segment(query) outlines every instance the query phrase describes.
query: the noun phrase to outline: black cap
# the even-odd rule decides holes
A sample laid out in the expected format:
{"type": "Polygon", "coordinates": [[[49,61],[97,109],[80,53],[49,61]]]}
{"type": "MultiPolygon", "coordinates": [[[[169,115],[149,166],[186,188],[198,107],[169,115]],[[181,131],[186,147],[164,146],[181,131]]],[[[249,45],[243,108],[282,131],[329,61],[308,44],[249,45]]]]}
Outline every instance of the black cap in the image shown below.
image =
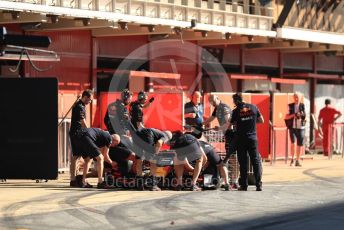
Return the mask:
{"type": "Polygon", "coordinates": [[[148,96],[146,92],[142,91],[141,90],[138,94],[138,100],[142,100],[147,98],[148,96]]]}

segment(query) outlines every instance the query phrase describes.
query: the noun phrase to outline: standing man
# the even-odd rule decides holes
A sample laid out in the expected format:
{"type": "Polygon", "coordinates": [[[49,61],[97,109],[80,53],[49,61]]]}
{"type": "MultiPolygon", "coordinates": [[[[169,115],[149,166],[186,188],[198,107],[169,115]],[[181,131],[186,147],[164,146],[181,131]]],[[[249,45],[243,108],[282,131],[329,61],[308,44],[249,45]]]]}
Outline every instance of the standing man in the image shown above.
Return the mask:
{"type": "Polygon", "coordinates": [[[296,147],[296,157],[295,166],[297,167],[301,167],[300,161],[300,157],[301,153],[303,150],[305,131],[306,115],[305,109],[305,105],[304,104],[299,101],[301,101],[301,97],[300,93],[296,92],[294,94],[294,103],[292,103],[288,104],[288,108],[289,114],[286,114],[285,120],[292,120],[292,125],[290,129],[289,128],[290,139],[292,144],[292,148],[291,155],[292,157],[290,165],[292,166],[294,162],[295,148],[296,147]],[[294,142],[296,138],[297,143],[294,142]],[[295,145],[297,144],[297,148],[295,145]]]}
{"type": "Polygon", "coordinates": [[[230,175],[231,180],[230,185],[232,189],[236,189],[238,187],[237,184],[238,176],[236,173],[236,145],[235,140],[236,138],[233,131],[232,127],[230,125],[230,120],[232,112],[231,108],[226,104],[220,101],[217,95],[210,95],[209,99],[209,103],[215,108],[211,116],[205,121],[202,123],[206,126],[216,118],[217,118],[219,125],[215,127],[215,130],[221,130],[225,137],[225,143],[226,155],[225,162],[229,161],[230,175]]]}
{"type": "Polygon", "coordinates": [[[220,125],[215,127],[215,130],[222,131],[225,133],[228,128],[230,123],[230,119],[232,111],[230,107],[226,104],[221,101],[216,95],[210,95],[209,99],[209,103],[216,108],[214,110],[212,114],[212,115],[203,122],[203,125],[207,126],[208,125],[216,118],[217,118],[219,124],[220,125]]]}
{"type": "Polygon", "coordinates": [[[237,145],[237,149],[238,157],[240,168],[240,177],[239,182],[240,188],[237,190],[243,191],[247,191],[248,183],[247,177],[248,161],[247,153],[248,153],[253,167],[256,184],[256,191],[262,191],[262,184],[261,180],[262,176],[262,168],[261,157],[258,151],[258,142],[256,132],[256,123],[263,123],[264,120],[258,108],[254,105],[243,102],[241,93],[233,94],[233,101],[236,107],[233,111],[231,120],[231,124],[234,124],[236,127],[237,145]]]}
{"type": "Polygon", "coordinates": [[[131,123],[132,123],[136,130],[143,128],[144,128],[144,124],[143,117],[144,113],[143,110],[148,107],[149,107],[152,102],[154,101],[154,97],[153,97],[146,103],[148,98],[148,94],[146,92],[142,91],[141,90],[138,94],[138,100],[130,104],[130,109],[131,123]]]}
{"type": "Polygon", "coordinates": [[[78,187],[80,186],[75,179],[76,175],[76,167],[77,161],[83,153],[79,143],[80,138],[84,135],[85,128],[87,128],[86,119],[86,111],[85,106],[91,103],[93,95],[93,92],[90,90],[85,90],[82,94],[81,99],[76,102],[73,106],[71,120],[71,124],[69,133],[70,137],[71,144],[72,150],[72,156],[70,168],[71,177],[70,186],[73,187],[78,187]]]}
{"type": "Polygon", "coordinates": [[[203,120],[204,108],[202,104],[201,103],[201,99],[202,97],[200,92],[199,91],[195,91],[192,96],[192,100],[184,105],[184,110],[185,124],[193,127],[197,129],[195,130],[201,130],[202,128],[203,120]]]}
{"type": "Polygon", "coordinates": [[[323,141],[322,139],[323,145],[323,152],[324,156],[328,156],[329,150],[329,140],[328,138],[329,126],[335,122],[342,115],[341,112],[330,106],[331,102],[331,100],[326,98],[325,103],[325,107],[321,109],[318,118],[318,123],[319,129],[321,126],[320,132],[323,136],[323,141]]]}
{"type": "Polygon", "coordinates": [[[127,106],[131,103],[132,99],[132,94],[128,89],[124,89],[121,93],[121,99],[118,99],[114,102],[108,105],[108,108],[104,118],[104,122],[107,129],[110,133],[111,134],[116,134],[120,135],[121,139],[121,143],[125,146],[130,149],[132,148],[132,144],[128,136],[132,128],[132,126],[130,122],[130,117],[129,112],[127,106]]]}

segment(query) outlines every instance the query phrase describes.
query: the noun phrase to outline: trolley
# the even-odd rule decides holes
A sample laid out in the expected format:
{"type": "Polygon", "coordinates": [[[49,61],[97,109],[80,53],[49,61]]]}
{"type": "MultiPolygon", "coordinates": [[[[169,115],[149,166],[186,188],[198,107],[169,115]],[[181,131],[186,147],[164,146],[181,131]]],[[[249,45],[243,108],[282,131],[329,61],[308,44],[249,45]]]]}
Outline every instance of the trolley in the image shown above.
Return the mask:
{"type": "MultiPolygon", "coordinates": [[[[215,148],[216,152],[220,155],[222,159],[225,159],[226,155],[225,136],[223,132],[224,131],[217,131],[210,129],[212,130],[205,130],[203,133],[204,136],[211,145],[215,148]]],[[[239,165],[237,160],[237,156],[238,155],[234,154],[228,159],[227,169],[228,169],[230,184],[235,187],[237,186],[237,182],[239,175],[239,165]]]]}

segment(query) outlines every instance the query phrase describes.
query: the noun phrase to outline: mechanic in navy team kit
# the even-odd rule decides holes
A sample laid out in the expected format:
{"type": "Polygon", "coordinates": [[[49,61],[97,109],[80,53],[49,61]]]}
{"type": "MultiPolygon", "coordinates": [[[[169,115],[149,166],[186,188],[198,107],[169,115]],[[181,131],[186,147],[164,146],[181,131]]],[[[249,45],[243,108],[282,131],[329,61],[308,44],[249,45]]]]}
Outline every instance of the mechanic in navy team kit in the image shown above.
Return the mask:
{"type": "Polygon", "coordinates": [[[134,145],[134,152],[136,153],[137,161],[136,166],[138,189],[140,190],[144,190],[143,176],[142,167],[143,160],[150,161],[150,165],[151,175],[153,178],[153,184],[152,191],[160,191],[161,189],[157,186],[156,173],[156,169],[157,169],[155,157],[159,153],[160,149],[164,143],[168,144],[172,137],[172,133],[169,131],[162,131],[157,129],[151,128],[143,128],[139,130],[132,134],[134,145]]]}
{"type": "Polygon", "coordinates": [[[127,106],[131,103],[132,99],[132,93],[128,89],[124,89],[121,93],[121,98],[112,103],[108,105],[108,108],[104,118],[104,122],[107,129],[111,134],[118,134],[121,139],[121,143],[118,145],[132,150],[132,142],[129,136],[130,132],[132,131],[133,127],[130,121],[130,115],[127,106]]]}
{"type": "Polygon", "coordinates": [[[115,134],[113,134],[113,142],[109,150],[109,156],[112,161],[114,161],[115,162],[110,165],[105,163],[106,168],[107,167],[114,168],[118,168],[121,173],[122,176],[125,177],[129,176],[130,169],[129,166],[128,162],[131,161],[133,162],[133,165],[135,165],[136,158],[134,153],[126,147],[125,146],[121,144],[121,140],[119,135],[115,134]]]}
{"type": "Polygon", "coordinates": [[[240,167],[240,177],[239,182],[240,188],[237,190],[247,191],[248,183],[247,177],[248,163],[248,159],[247,155],[248,153],[253,167],[256,184],[256,191],[262,191],[262,168],[261,157],[258,151],[258,143],[256,131],[256,123],[264,123],[264,120],[257,106],[244,102],[241,93],[233,94],[233,101],[236,107],[233,111],[231,120],[231,124],[235,125],[236,129],[237,143],[237,149],[238,159],[240,167]]]}
{"type": "Polygon", "coordinates": [[[71,178],[70,185],[72,187],[77,187],[81,186],[76,179],[76,169],[77,161],[81,156],[83,154],[79,144],[79,139],[83,136],[84,130],[87,126],[86,121],[86,105],[90,104],[92,100],[93,94],[92,90],[85,90],[82,94],[81,98],[73,105],[71,119],[71,124],[69,133],[70,137],[71,144],[72,150],[72,155],[70,169],[71,178]]]}
{"type": "Polygon", "coordinates": [[[109,148],[116,145],[115,135],[110,135],[110,133],[102,130],[98,128],[88,128],[84,130],[84,134],[78,141],[80,145],[80,149],[82,150],[82,156],[85,162],[83,170],[83,174],[82,185],[81,187],[86,188],[92,188],[93,186],[86,182],[86,178],[92,159],[96,159],[97,170],[98,176],[98,181],[97,188],[106,188],[106,183],[103,179],[103,175],[104,161],[114,166],[117,165],[109,158],[109,148]]]}
{"type": "Polygon", "coordinates": [[[142,91],[141,90],[138,94],[138,96],[137,101],[134,102],[130,104],[130,112],[131,122],[135,128],[137,130],[143,128],[144,128],[144,123],[143,118],[144,112],[143,110],[148,107],[154,101],[154,97],[150,98],[150,99],[147,104],[148,95],[146,92],[142,91]]]}
{"type": "Polygon", "coordinates": [[[201,189],[196,183],[199,176],[202,168],[205,164],[207,162],[207,158],[205,153],[202,148],[197,138],[192,135],[187,133],[185,134],[179,131],[173,133],[172,140],[171,138],[170,145],[171,149],[175,150],[177,155],[176,160],[174,164],[177,180],[176,190],[181,191],[183,188],[183,179],[184,167],[187,161],[195,161],[196,163],[193,169],[192,187],[192,191],[201,191],[201,189]]]}
{"type": "Polygon", "coordinates": [[[203,140],[199,140],[199,142],[206,155],[207,159],[207,160],[209,163],[208,167],[212,167],[213,168],[219,172],[221,177],[222,178],[224,183],[223,188],[227,191],[228,191],[230,187],[229,184],[228,173],[227,169],[224,164],[220,156],[215,150],[213,146],[207,142],[203,140]]]}
{"type": "Polygon", "coordinates": [[[128,135],[130,118],[129,112],[127,108],[127,106],[131,103],[132,99],[132,94],[128,89],[124,89],[121,93],[121,99],[118,99],[114,102],[108,105],[108,108],[104,118],[104,122],[107,129],[110,133],[111,134],[119,134],[120,136],[124,135],[128,135]]]}

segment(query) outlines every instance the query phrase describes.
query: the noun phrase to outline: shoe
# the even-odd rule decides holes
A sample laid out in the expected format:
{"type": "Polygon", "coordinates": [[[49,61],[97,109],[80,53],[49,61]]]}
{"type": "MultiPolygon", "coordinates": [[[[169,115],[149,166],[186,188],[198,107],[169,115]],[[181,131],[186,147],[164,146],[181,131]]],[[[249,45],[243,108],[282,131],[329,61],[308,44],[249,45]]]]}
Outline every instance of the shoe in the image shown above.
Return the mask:
{"type": "Polygon", "coordinates": [[[70,183],[70,187],[80,187],[80,186],[76,180],[71,180],[70,183]]]}
{"type": "Polygon", "coordinates": [[[182,185],[178,185],[175,187],[175,191],[182,191],[183,190],[183,186],[182,185]]]}
{"type": "Polygon", "coordinates": [[[294,162],[293,158],[290,163],[290,166],[293,166],[294,162]]]}
{"type": "Polygon", "coordinates": [[[103,189],[107,188],[107,185],[105,181],[102,182],[97,184],[97,188],[99,189],[103,189]]]}
{"type": "Polygon", "coordinates": [[[201,191],[202,189],[196,185],[192,185],[192,191],[201,191]]]}
{"type": "Polygon", "coordinates": [[[151,189],[151,191],[161,191],[161,189],[156,185],[154,185],[151,189]]]}
{"type": "Polygon", "coordinates": [[[82,180],[83,176],[81,175],[77,175],[74,180],[71,180],[70,183],[70,187],[79,187],[79,188],[83,186],[82,180]]]}
{"type": "Polygon", "coordinates": [[[256,191],[262,191],[262,186],[257,186],[256,189],[256,191]]]}
{"type": "Polygon", "coordinates": [[[224,184],[223,188],[224,188],[225,191],[229,191],[230,189],[230,185],[228,184],[224,184]]]}
{"type": "Polygon", "coordinates": [[[137,188],[138,191],[144,191],[145,189],[143,183],[142,185],[138,185],[137,188]]]}
{"type": "Polygon", "coordinates": [[[238,191],[247,191],[247,187],[240,186],[238,189],[238,191]]]}
{"type": "Polygon", "coordinates": [[[296,160],[295,165],[297,167],[302,167],[302,166],[298,160],[296,160]]]}
{"type": "Polygon", "coordinates": [[[137,187],[137,191],[144,191],[145,189],[143,184],[141,185],[140,183],[137,187]]]}
{"type": "Polygon", "coordinates": [[[87,182],[85,183],[87,184],[82,184],[82,186],[80,187],[85,188],[93,188],[93,186],[87,182]]]}
{"type": "Polygon", "coordinates": [[[144,188],[144,178],[142,177],[136,177],[136,187],[138,191],[142,191],[146,190],[144,188]]]}
{"type": "Polygon", "coordinates": [[[230,186],[231,190],[234,190],[239,188],[238,184],[236,183],[230,183],[230,186]]]}

